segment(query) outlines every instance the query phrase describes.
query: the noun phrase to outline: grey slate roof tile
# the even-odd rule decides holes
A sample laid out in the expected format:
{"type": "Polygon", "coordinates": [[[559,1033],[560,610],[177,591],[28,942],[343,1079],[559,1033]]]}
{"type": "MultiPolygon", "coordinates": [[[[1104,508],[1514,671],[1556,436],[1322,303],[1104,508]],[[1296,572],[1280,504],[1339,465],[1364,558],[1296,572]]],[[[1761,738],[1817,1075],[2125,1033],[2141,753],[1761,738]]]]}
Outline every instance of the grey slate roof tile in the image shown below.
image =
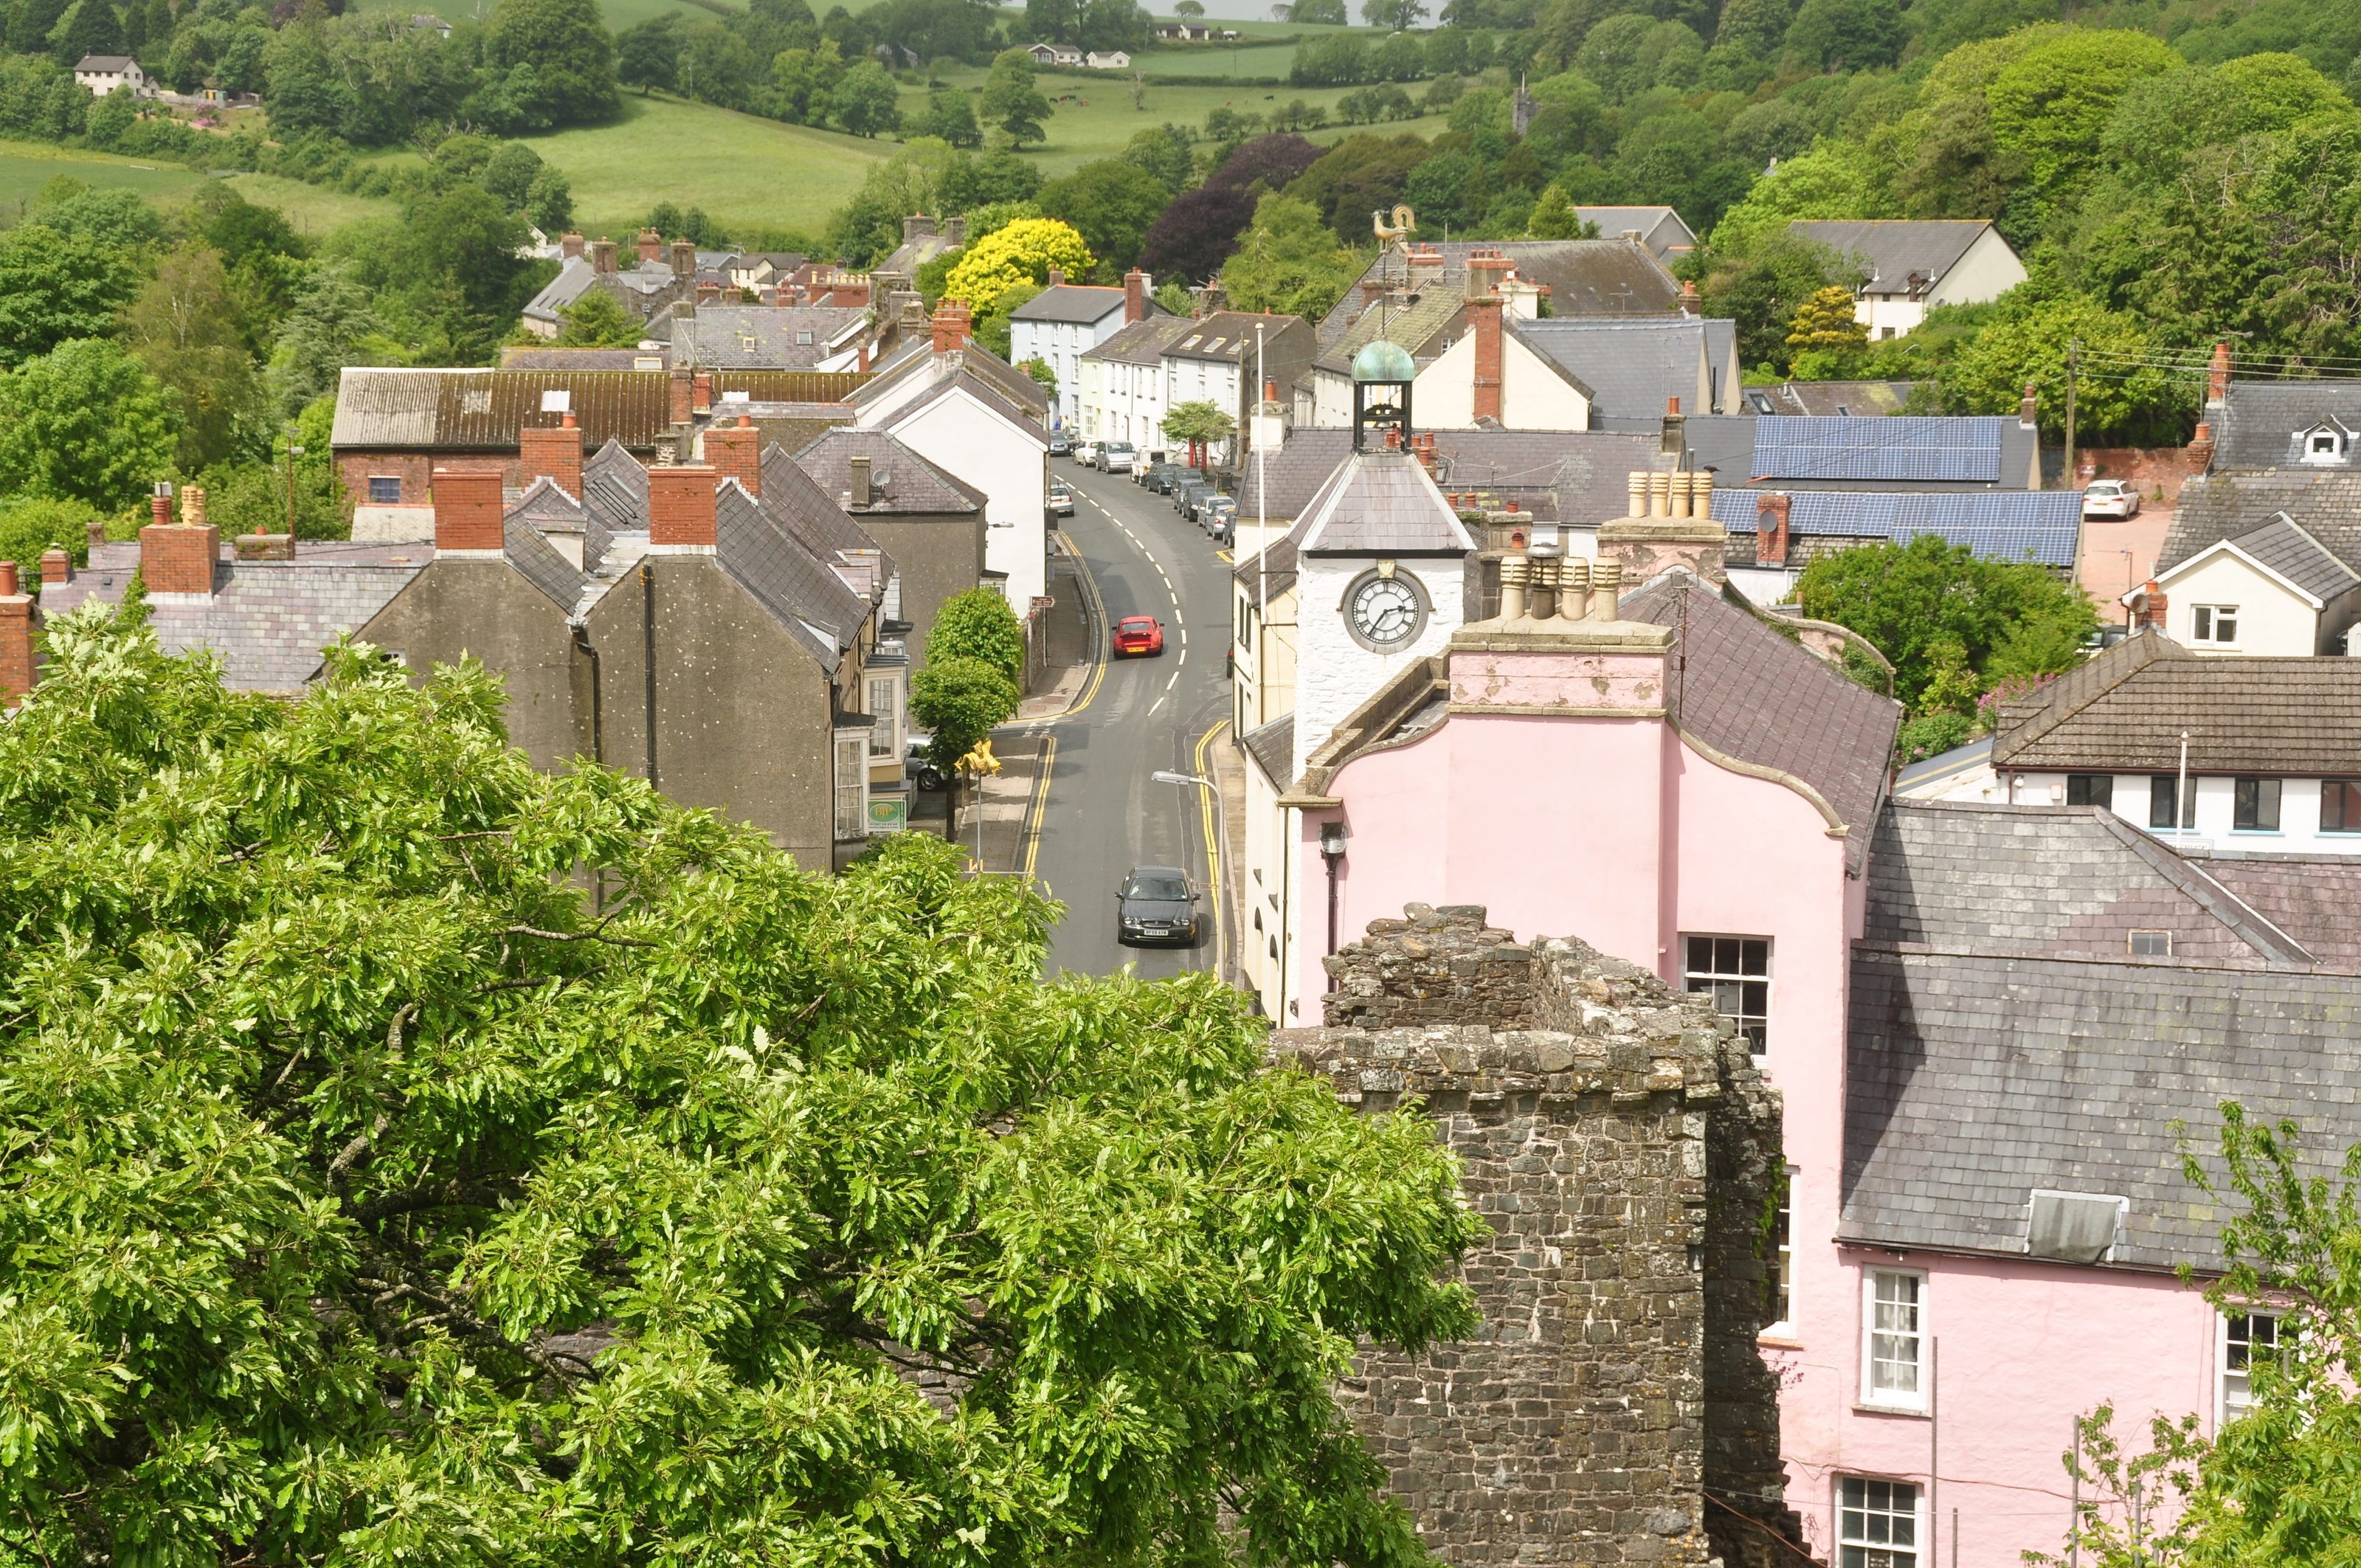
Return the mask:
{"type": "Polygon", "coordinates": [[[840,498],[851,491],[851,458],[861,455],[871,458],[873,477],[872,502],[865,512],[890,514],[960,514],[980,510],[987,499],[979,491],[934,465],[886,432],[840,426],[823,434],[796,455],[795,461],[825,495],[840,498]]]}
{"type": "Polygon", "coordinates": [[[2347,566],[2361,572],[2361,470],[2280,468],[2246,472],[2217,471],[2189,479],[2182,488],[2158,562],[2158,571],[2168,571],[2215,543],[2246,536],[2284,513],[2347,566]]]}

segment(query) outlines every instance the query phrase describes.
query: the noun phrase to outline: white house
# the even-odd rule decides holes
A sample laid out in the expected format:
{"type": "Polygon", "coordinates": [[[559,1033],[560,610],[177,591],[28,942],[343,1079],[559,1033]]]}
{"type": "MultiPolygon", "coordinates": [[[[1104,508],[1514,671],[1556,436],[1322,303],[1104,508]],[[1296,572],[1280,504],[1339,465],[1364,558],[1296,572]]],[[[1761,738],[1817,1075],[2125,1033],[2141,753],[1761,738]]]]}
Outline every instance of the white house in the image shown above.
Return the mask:
{"type": "Polygon", "coordinates": [[[1952,780],[1944,798],[1993,798],[2005,804],[2101,806],[2130,825],[2174,841],[2186,854],[2361,856],[2361,660],[2312,656],[2207,659],[2149,628],[2004,708],[1992,743],[1990,778],[1952,780]]]}
{"type": "Polygon", "coordinates": [[[1161,424],[1167,411],[1163,348],[1191,327],[1191,317],[1155,315],[1125,326],[1080,356],[1078,381],[1082,397],[1078,405],[1080,433],[1085,439],[1123,441],[1143,448],[1161,444],[1161,424]]]}
{"type": "Polygon", "coordinates": [[[972,342],[966,305],[946,300],[932,321],[932,339],[886,363],[877,378],[851,397],[857,428],[887,433],[935,466],[984,494],[986,520],[985,568],[1021,617],[1047,592],[1047,400],[1027,378],[972,342]]]}
{"type": "Polygon", "coordinates": [[[1092,51],[1086,54],[1083,62],[1089,70],[1128,70],[1131,65],[1131,58],[1127,51],[1119,50],[1092,51]]]}
{"type": "Polygon", "coordinates": [[[1082,51],[1070,46],[1045,42],[1038,42],[1027,48],[1027,51],[1038,65],[1075,67],[1083,63],[1082,51]]]}
{"type": "Polygon", "coordinates": [[[1037,359],[1049,366],[1056,378],[1055,408],[1058,425],[1069,429],[1080,428],[1084,381],[1083,356],[1129,324],[1170,314],[1154,302],[1148,275],[1136,269],[1127,273],[1122,289],[1069,284],[1053,269],[1049,288],[1011,313],[1012,360],[1020,365],[1037,359]]]}
{"type": "Polygon", "coordinates": [[[2137,620],[2161,624],[2174,641],[2200,654],[2279,657],[2361,652],[2361,576],[2285,512],[2235,539],[2219,540],[2189,554],[2122,599],[2137,620]]]}
{"type": "Polygon", "coordinates": [[[1857,315],[1873,339],[1894,338],[1916,329],[1933,305],[1986,303],[2025,280],[2027,275],[2020,258],[1990,221],[1876,220],[1872,221],[1798,221],[1789,224],[1790,233],[1821,245],[1861,267],[1867,279],[1858,293],[1857,315]]]}
{"type": "Polygon", "coordinates": [[[74,68],[75,83],[98,97],[106,96],[120,88],[128,87],[137,97],[151,97],[157,89],[134,58],[120,56],[91,55],[83,58],[74,68]]]}

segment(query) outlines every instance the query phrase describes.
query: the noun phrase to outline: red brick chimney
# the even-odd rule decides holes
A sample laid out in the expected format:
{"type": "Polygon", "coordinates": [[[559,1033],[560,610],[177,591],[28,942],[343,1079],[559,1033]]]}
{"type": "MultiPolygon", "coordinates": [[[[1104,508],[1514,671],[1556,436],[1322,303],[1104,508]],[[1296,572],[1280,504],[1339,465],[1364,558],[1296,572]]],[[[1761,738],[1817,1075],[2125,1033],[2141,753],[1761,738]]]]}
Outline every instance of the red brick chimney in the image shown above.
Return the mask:
{"type": "Polygon", "coordinates": [[[963,348],[970,337],[970,309],[967,302],[947,299],[939,302],[932,320],[932,350],[939,355],[963,348]]]}
{"type": "Polygon", "coordinates": [[[675,426],[688,423],[693,417],[693,372],[685,367],[670,370],[668,422],[675,426]]]}
{"type": "Polygon", "coordinates": [[[204,490],[195,487],[183,487],[181,523],[148,524],[140,534],[140,571],[148,593],[211,596],[219,553],[219,529],[204,521],[204,490]]]}
{"type": "Polygon", "coordinates": [[[1789,545],[1789,529],[1792,498],[1784,493],[1766,492],[1758,494],[1757,537],[1756,563],[1763,566],[1784,566],[1789,545]]]}
{"type": "Polygon", "coordinates": [[[520,469],[522,481],[528,488],[535,478],[549,477],[569,496],[578,499],[582,492],[583,441],[574,414],[564,413],[559,425],[552,427],[528,427],[520,430],[520,469]]]}
{"type": "Polygon", "coordinates": [[[586,247],[585,236],[580,233],[570,231],[560,236],[561,257],[566,259],[577,258],[584,256],[586,247]]]}
{"type": "Polygon", "coordinates": [[[497,470],[435,468],[433,473],[432,496],[434,510],[434,543],[438,554],[456,552],[498,553],[504,549],[504,512],[501,474],[497,470]]]}
{"type": "Polygon", "coordinates": [[[1473,394],[1472,415],[1476,420],[1503,420],[1504,366],[1503,326],[1504,302],[1497,292],[1475,298],[1472,291],[1477,276],[1471,269],[1471,296],[1464,304],[1473,339],[1473,394]]]}
{"type": "Polygon", "coordinates": [[[594,271],[598,274],[614,274],[619,270],[616,241],[603,236],[588,247],[594,271]]]}
{"type": "Polygon", "coordinates": [[[2134,623],[2136,628],[2152,629],[2161,633],[2165,629],[2169,600],[2156,580],[2150,579],[2144,587],[2137,597],[2139,601],[2134,623]]]}
{"type": "Polygon", "coordinates": [[[2021,427],[2033,428],[2037,425],[2038,400],[2037,388],[2034,382],[2029,381],[2025,384],[2020,404],[2019,415],[2021,427]]]}
{"type": "Polygon", "coordinates": [[[751,416],[740,415],[734,424],[714,424],[704,434],[704,460],[721,479],[735,478],[750,495],[761,496],[760,453],[760,433],[754,428],[751,416]]]}
{"type": "Polygon", "coordinates": [[[1150,296],[1149,275],[1137,268],[1126,272],[1124,279],[1125,295],[1125,320],[1127,324],[1146,320],[1148,313],[1148,302],[1150,296]]]}
{"type": "Polygon", "coordinates": [[[1701,302],[1699,292],[1694,280],[1684,280],[1678,304],[1685,314],[1701,315],[1701,302]]]}
{"type": "Polygon", "coordinates": [[[2214,441],[2210,422],[2199,422],[2195,427],[2192,439],[2184,451],[2184,460],[2188,472],[2193,476],[2203,476],[2209,469],[2214,448],[2214,441]]]}
{"type": "Polygon", "coordinates": [[[72,580],[73,572],[71,556],[63,548],[53,548],[44,551],[39,560],[40,579],[44,587],[67,583],[72,580]]]}
{"type": "Polygon", "coordinates": [[[641,230],[636,239],[636,248],[638,258],[642,264],[653,263],[663,259],[664,245],[662,236],[653,227],[641,230]]]}
{"type": "Polygon", "coordinates": [[[2217,341],[2209,369],[2208,408],[2225,404],[2232,374],[2232,359],[2230,346],[2226,341],[2217,341]]]}
{"type": "Polygon", "coordinates": [[[693,414],[708,414],[712,410],[714,399],[714,376],[709,370],[694,370],[691,378],[691,411],[693,414]]]}
{"type": "Polygon", "coordinates": [[[13,560],[0,560],[0,707],[15,708],[29,695],[37,675],[33,637],[38,624],[38,612],[31,597],[20,591],[17,563],[13,560]]]}
{"type": "Polygon", "coordinates": [[[650,542],[652,547],[709,551],[716,547],[718,533],[716,505],[719,471],[710,465],[686,465],[648,469],[649,490],[650,542]]]}

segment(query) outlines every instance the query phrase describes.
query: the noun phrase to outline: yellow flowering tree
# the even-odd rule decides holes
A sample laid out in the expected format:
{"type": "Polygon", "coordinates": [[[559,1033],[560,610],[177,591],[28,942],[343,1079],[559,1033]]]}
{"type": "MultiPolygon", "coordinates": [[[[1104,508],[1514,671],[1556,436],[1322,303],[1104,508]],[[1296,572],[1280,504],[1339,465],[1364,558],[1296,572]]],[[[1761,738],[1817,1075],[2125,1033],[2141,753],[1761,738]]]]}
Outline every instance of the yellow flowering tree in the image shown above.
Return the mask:
{"type": "Polygon", "coordinates": [[[1067,223],[1049,218],[1018,219],[969,244],[948,275],[943,296],[974,305],[986,304],[1019,283],[1045,284],[1051,267],[1078,278],[1091,268],[1095,260],[1080,234],[1067,223]]]}

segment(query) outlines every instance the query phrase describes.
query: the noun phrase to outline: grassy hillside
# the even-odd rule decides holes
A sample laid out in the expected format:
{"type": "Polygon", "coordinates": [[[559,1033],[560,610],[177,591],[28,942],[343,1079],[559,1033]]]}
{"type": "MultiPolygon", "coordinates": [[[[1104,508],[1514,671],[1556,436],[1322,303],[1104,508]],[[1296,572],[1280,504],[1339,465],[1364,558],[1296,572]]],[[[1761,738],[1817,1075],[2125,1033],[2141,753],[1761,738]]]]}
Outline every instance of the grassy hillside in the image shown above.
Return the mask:
{"type": "Polygon", "coordinates": [[[534,151],[566,175],[572,185],[578,224],[586,234],[617,236],[661,200],[700,207],[719,221],[770,225],[813,232],[858,188],[871,164],[893,152],[895,145],[799,127],[668,97],[626,94],[623,115],[612,124],[531,138],[534,151]]]}
{"type": "MultiPolygon", "coordinates": [[[[49,144],[0,140],[0,220],[14,220],[49,180],[65,174],[95,188],[123,188],[166,206],[189,198],[208,177],[178,164],[157,164],[95,151],[66,148],[49,144]]],[[[300,233],[316,236],[351,219],[391,212],[390,202],[357,197],[269,176],[241,174],[229,181],[247,200],[281,208],[300,233]]]]}

